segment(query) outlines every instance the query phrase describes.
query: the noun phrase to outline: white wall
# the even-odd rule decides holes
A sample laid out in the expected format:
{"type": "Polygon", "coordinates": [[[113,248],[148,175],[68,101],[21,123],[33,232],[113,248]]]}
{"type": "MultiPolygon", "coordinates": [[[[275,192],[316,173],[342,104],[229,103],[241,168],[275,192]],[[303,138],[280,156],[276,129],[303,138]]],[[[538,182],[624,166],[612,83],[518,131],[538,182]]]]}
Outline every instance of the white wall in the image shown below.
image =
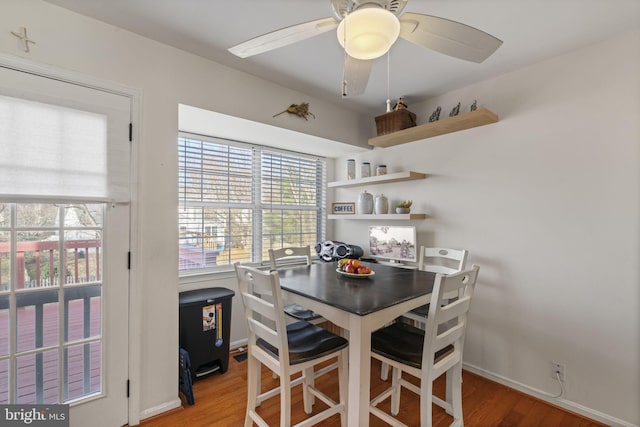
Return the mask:
{"type": "MultiPolygon", "coordinates": [[[[413,211],[429,213],[429,218],[419,222],[419,244],[469,249],[470,262],[481,266],[465,348],[465,362],[472,368],[530,392],[538,390],[554,394],[560,389],[550,375],[551,360],[566,364],[566,397],[557,403],[617,425],[640,425],[640,294],[638,289],[640,172],[640,33],[635,32],[453,92],[419,105],[410,105],[422,124],[439,104],[445,118],[459,100],[467,112],[474,99],[499,115],[499,123],[366,153],[358,160],[387,164],[390,172],[409,169],[430,174],[427,180],[365,188],[376,195],[384,191],[391,201],[414,199],[413,211]]],[[[366,225],[364,221],[335,220],[336,239],[365,246],[366,225]]],[[[333,194],[336,201],[355,200],[362,189],[339,189],[333,194]]],[[[337,179],[347,179],[345,158],[336,162],[337,179]]]]}
{"type": "Polygon", "coordinates": [[[144,38],[37,0],[2,0],[0,7],[0,52],[142,90],[141,121],[139,148],[138,181],[136,207],[140,214],[136,228],[139,247],[133,248],[135,289],[133,294],[143,297],[133,301],[134,322],[141,322],[139,383],[133,378],[134,401],[139,401],[139,413],[143,418],[168,409],[178,403],[177,365],[178,321],[177,218],[177,158],[178,104],[185,104],[286,128],[329,139],[355,144],[365,142],[357,126],[359,115],[321,101],[144,38]],[[271,116],[293,103],[308,101],[316,119],[307,121],[286,115],[275,118],[271,116]],[[22,51],[18,42],[9,32],[27,26],[29,37],[37,42],[28,54],[22,51]]]}

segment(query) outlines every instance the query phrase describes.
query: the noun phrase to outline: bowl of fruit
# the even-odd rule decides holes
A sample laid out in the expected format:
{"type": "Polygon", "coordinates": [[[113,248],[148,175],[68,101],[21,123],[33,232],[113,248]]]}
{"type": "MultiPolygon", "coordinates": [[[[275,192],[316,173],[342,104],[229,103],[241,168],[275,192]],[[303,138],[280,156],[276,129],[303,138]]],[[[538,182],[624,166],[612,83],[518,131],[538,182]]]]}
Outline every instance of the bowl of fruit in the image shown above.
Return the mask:
{"type": "Polygon", "coordinates": [[[360,262],[358,259],[340,259],[338,262],[338,268],[335,270],[340,274],[348,277],[355,278],[366,278],[374,276],[375,272],[369,267],[360,262]]]}

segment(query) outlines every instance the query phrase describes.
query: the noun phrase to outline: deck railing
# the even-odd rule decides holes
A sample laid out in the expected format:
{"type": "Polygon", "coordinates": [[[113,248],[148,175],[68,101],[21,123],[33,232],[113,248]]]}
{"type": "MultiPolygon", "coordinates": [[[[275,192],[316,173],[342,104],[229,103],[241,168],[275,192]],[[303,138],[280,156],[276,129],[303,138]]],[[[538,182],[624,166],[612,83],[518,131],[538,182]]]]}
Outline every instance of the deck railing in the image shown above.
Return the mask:
{"type": "MultiPolygon", "coordinates": [[[[58,264],[60,245],[59,241],[21,241],[16,244],[16,289],[57,286],[60,284],[58,264]],[[26,270],[27,262],[27,257],[32,257],[34,268],[32,272],[34,277],[27,276],[26,270]]],[[[64,274],[64,284],[81,283],[101,280],[100,250],[102,242],[98,239],[88,239],[86,240],[68,240],[64,242],[64,251],[66,258],[66,270],[64,274]]],[[[6,290],[9,279],[10,271],[4,271],[0,262],[0,282],[6,290]]],[[[10,253],[10,242],[0,242],[0,257],[10,253]]]]}

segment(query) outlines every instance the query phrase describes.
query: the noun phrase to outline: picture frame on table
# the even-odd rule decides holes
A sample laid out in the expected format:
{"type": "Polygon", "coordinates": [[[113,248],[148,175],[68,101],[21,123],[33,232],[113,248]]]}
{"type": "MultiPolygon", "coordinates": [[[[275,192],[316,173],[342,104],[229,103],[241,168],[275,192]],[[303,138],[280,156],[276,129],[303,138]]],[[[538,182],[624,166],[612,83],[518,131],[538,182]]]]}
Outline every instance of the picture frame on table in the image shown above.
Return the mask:
{"type": "Polygon", "coordinates": [[[355,214],[356,209],[355,208],[355,202],[336,202],[332,203],[331,210],[331,214],[336,215],[351,215],[355,214]]]}

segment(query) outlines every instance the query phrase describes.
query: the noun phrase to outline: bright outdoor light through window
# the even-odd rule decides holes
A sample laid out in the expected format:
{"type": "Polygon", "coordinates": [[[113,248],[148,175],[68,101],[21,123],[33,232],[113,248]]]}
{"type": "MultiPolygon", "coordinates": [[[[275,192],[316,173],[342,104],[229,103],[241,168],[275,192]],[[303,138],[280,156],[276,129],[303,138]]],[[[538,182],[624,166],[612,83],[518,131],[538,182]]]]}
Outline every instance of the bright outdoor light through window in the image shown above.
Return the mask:
{"type": "Polygon", "coordinates": [[[182,133],[178,139],[179,207],[179,270],[195,270],[228,266],[236,262],[260,262],[268,259],[268,250],[291,246],[315,246],[316,242],[323,240],[326,199],[326,161],[322,158],[251,144],[182,133]]]}

